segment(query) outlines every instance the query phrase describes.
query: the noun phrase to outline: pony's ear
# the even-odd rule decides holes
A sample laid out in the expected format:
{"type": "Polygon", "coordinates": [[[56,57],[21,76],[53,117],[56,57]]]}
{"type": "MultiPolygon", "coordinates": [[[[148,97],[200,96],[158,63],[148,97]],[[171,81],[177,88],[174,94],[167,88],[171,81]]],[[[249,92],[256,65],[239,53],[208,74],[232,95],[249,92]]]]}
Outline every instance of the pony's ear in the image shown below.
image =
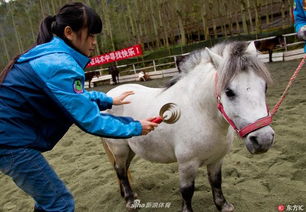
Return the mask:
{"type": "Polygon", "coordinates": [[[223,59],[221,56],[215,53],[208,48],[207,47],[205,48],[208,53],[208,56],[209,54],[211,60],[215,67],[216,68],[218,68],[220,65],[223,59]]]}
{"type": "Polygon", "coordinates": [[[251,41],[248,46],[246,50],[246,52],[253,53],[251,54],[256,54],[257,56],[257,48],[256,50],[255,42],[253,41],[251,41]]]}

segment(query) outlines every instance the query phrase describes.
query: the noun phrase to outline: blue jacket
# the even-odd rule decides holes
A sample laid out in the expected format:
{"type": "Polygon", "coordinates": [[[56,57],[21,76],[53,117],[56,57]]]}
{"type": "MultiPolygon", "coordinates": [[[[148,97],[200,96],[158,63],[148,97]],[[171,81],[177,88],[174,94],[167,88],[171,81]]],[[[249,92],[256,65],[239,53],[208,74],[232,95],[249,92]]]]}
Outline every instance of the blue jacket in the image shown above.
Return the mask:
{"type": "MultiPolygon", "coordinates": [[[[305,1],[301,0],[294,0],[293,15],[294,13],[294,21],[295,31],[298,32],[302,26],[306,25],[306,3],[305,1]],[[304,3],[304,1],[305,2],[305,6],[304,3]]],[[[304,52],[306,52],[306,45],[304,45],[304,52]]]]}
{"type": "Polygon", "coordinates": [[[24,147],[33,148],[42,151],[50,150],[62,137],[73,123],[85,131],[92,134],[104,137],[119,138],[127,138],[141,134],[142,130],[141,123],[128,117],[116,117],[109,114],[100,113],[100,109],[104,110],[112,107],[113,100],[103,93],[94,91],[89,92],[84,89],[84,68],[89,63],[89,58],[70,47],[60,38],[55,37],[49,42],[35,47],[20,57],[6,77],[2,84],[0,84],[0,147],[24,147]]]}

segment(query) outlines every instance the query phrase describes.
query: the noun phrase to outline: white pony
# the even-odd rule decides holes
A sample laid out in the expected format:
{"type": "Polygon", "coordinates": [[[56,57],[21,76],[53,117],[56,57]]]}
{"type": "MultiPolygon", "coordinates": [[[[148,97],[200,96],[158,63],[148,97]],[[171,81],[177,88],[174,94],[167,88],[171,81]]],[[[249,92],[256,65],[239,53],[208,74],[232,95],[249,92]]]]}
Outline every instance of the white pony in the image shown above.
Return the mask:
{"type": "MultiPolygon", "coordinates": [[[[181,109],[181,117],[177,122],[171,125],[162,123],[153,131],[145,136],[134,137],[123,142],[117,140],[105,139],[104,148],[112,156],[114,168],[120,181],[121,194],[127,202],[127,208],[131,206],[136,198],[130,186],[127,173],[130,163],[135,154],[149,161],[161,163],[170,163],[177,162],[179,168],[180,190],[183,199],[182,212],[192,211],[191,201],[194,191],[194,183],[198,168],[203,165],[207,166],[208,176],[212,191],[215,204],[218,209],[224,211],[234,211],[233,205],[226,201],[223,195],[221,187],[222,180],[221,169],[223,157],[229,152],[234,136],[234,131],[218,110],[216,95],[219,96],[225,112],[238,129],[242,128],[268,115],[265,96],[267,85],[271,80],[270,76],[263,63],[259,61],[254,43],[240,42],[228,42],[216,45],[211,50],[205,49],[193,52],[182,61],[180,68],[182,72],[173,80],[168,88],[151,88],[133,84],[128,84],[117,87],[108,92],[108,96],[117,96],[125,91],[132,90],[136,94],[128,97],[131,104],[115,107],[108,112],[116,115],[125,116],[130,116],[136,119],[141,119],[158,115],[161,107],[168,102],[175,103],[181,109]]],[[[242,138],[251,154],[266,152],[271,146],[274,140],[274,130],[269,126],[264,126],[250,133],[242,138]]]]}

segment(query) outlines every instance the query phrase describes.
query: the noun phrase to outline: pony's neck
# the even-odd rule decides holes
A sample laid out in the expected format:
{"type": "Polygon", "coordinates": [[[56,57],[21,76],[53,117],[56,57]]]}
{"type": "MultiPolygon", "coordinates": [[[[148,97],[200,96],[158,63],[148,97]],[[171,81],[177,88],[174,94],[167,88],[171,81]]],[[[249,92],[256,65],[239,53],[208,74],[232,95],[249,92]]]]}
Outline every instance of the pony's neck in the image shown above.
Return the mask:
{"type": "Polygon", "coordinates": [[[185,83],[185,91],[181,92],[187,92],[188,96],[189,94],[191,104],[195,107],[199,114],[204,114],[208,116],[217,121],[218,125],[222,128],[228,128],[228,123],[224,119],[218,110],[217,107],[216,87],[215,82],[216,70],[208,66],[199,68],[201,70],[194,70],[182,79],[183,83],[185,83]]]}
{"type": "Polygon", "coordinates": [[[199,76],[196,78],[192,92],[192,97],[194,98],[194,102],[199,105],[200,109],[208,111],[211,114],[215,114],[217,111],[216,103],[215,88],[214,81],[215,71],[211,71],[207,73],[199,73],[199,76]]]}

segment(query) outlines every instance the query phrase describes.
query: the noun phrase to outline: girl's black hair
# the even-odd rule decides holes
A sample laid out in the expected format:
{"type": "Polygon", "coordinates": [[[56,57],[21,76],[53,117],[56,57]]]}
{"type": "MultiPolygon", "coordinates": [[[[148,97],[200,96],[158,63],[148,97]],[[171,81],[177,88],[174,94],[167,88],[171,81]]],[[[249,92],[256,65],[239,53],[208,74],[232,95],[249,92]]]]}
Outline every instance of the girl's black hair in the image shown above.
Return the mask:
{"type": "MultiPolygon", "coordinates": [[[[102,23],[101,19],[97,13],[91,8],[84,4],[79,2],[69,3],[64,5],[55,16],[48,16],[41,22],[35,46],[41,44],[46,43],[52,40],[54,34],[64,40],[68,45],[77,50],[65,36],[64,34],[64,30],[66,26],[70,26],[74,32],[78,32],[84,28],[88,28],[88,34],[96,34],[102,32],[102,23]]],[[[2,82],[7,74],[21,55],[33,48],[33,47],[23,53],[16,56],[12,59],[0,74],[0,83],[2,82]]]]}
{"type": "Polygon", "coordinates": [[[83,28],[88,28],[88,34],[96,34],[101,32],[102,28],[102,22],[100,18],[93,9],[82,3],[78,2],[74,3],[69,3],[63,6],[59,11],[57,15],[53,16],[49,16],[45,18],[42,22],[40,26],[40,30],[37,39],[37,44],[40,44],[48,42],[53,38],[53,34],[61,38],[66,41],[67,41],[64,35],[64,30],[66,26],[70,26],[73,31],[77,32],[83,28]]]}

